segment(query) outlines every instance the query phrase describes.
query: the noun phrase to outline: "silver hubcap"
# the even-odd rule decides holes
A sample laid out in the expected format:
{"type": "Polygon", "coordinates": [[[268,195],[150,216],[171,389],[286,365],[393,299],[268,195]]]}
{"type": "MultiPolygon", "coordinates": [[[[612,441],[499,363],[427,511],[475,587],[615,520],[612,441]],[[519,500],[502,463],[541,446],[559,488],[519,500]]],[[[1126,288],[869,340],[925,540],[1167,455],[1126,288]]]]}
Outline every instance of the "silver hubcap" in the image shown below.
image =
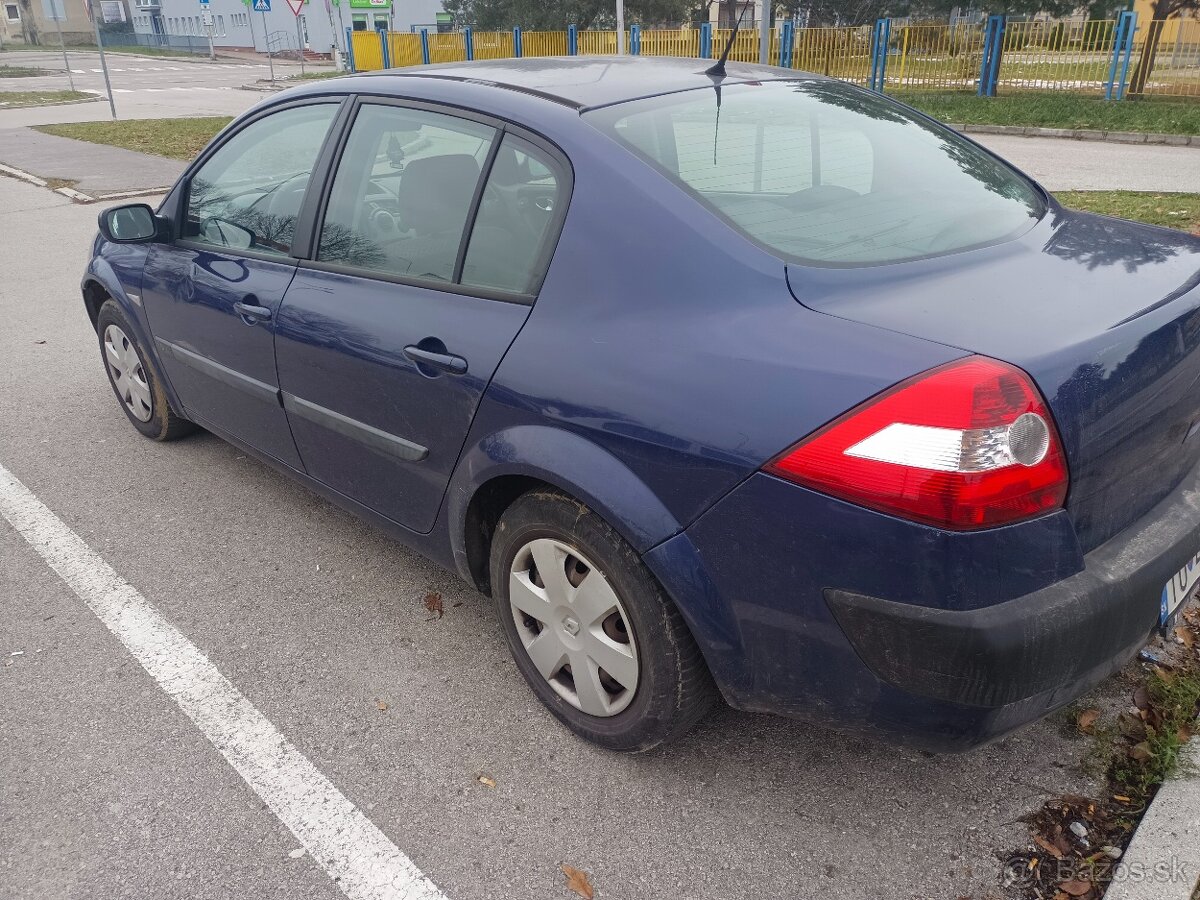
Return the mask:
{"type": "Polygon", "coordinates": [[[105,328],[103,343],[105,357],[111,379],[117,393],[132,415],[142,422],[150,421],[152,413],[152,398],[142,363],[134,346],[122,329],[115,325],[110,325],[105,328]]]}
{"type": "Polygon", "coordinates": [[[637,650],[629,620],[618,596],[601,571],[574,548],[553,539],[537,539],[522,547],[514,559],[509,580],[510,605],[519,636],[531,662],[556,693],[584,713],[600,717],[614,716],[627,707],[637,691],[639,672],[637,650]]]}

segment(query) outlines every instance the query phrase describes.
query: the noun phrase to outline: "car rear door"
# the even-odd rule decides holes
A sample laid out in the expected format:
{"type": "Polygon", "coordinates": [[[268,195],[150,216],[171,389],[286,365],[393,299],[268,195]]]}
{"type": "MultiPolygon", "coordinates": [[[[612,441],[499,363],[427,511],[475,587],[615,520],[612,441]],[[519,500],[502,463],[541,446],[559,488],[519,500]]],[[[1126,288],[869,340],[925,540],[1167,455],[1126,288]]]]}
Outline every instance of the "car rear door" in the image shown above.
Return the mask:
{"type": "Polygon", "coordinates": [[[277,317],[276,356],[284,406],[304,467],[312,477],[373,510],[416,531],[429,532],[480,399],[502,357],[525,322],[562,221],[570,171],[556,151],[538,139],[481,116],[373,98],[359,103],[326,192],[313,258],[302,261],[277,317]]]}
{"type": "Polygon", "coordinates": [[[143,276],[142,296],[160,360],[188,416],[297,469],[300,461],[279,399],[274,356],[275,316],[297,268],[291,245],[310,179],[344,98],[335,97],[289,105],[250,120],[216,147],[187,179],[174,220],[174,241],[151,246],[143,276]]]}

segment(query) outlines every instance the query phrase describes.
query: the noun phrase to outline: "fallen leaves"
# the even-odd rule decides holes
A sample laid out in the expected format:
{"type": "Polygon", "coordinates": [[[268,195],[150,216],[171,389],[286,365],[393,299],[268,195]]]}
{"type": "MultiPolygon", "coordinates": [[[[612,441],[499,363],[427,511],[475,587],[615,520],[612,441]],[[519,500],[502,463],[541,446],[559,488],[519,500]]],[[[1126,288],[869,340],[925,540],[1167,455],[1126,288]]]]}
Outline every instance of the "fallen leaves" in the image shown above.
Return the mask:
{"type": "Polygon", "coordinates": [[[566,877],[566,888],[586,900],[594,900],[594,890],[589,880],[587,873],[563,863],[560,868],[566,877]]]}
{"type": "Polygon", "coordinates": [[[497,784],[495,780],[486,774],[480,774],[477,778],[478,782],[489,788],[494,789],[496,788],[497,784]]]}
{"type": "Polygon", "coordinates": [[[424,601],[425,608],[430,612],[436,614],[436,619],[441,619],[444,614],[444,607],[442,595],[438,592],[434,591],[426,594],[424,601]]]}
{"type": "Polygon", "coordinates": [[[1130,748],[1128,754],[1134,760],[1140,762],[1145,762],[1153,758],[1155,754],[1153,749],[1148,741],[1142,741],[1130,748]]]}
{"type": "Polygon", "coordinates": [[[1038,835],[1034,835],[1033,839],[1036,845],[1043,849],[1057,860],[1062,860],[1064,857],[1064,852],[1044,838],[1038,835]]]}
{"type": "Polygon", "coordinates": [[[377,699],[376,702],[377,709],[382,712],[387,710],[388,706],[386,702],[380,699],[377,699]]]}
{"type": "Polygon", "coordinates": [[[1122,840],[1124,833],[1122,814],[1115,814],[1102,802],[1078,795],[1066,795],[1048,801],[1036,812],[1027,817],[1035,852],[1019,851],[1009,857],[1004,870],[1016,873],[1023,889],[1022,897],[1061,900],[1099,900],[1120,852],[1114,845],[1122,840]]]}
{"type": "Polygon", "coordinates": [[[1080,732],[1084,734],[1092,734],[1094,730],[1094,726],[1100,715],[1100,710],[1095,708],[1089,708],[1080,712],[1077,718],[1077,727],[1080,732]]]}

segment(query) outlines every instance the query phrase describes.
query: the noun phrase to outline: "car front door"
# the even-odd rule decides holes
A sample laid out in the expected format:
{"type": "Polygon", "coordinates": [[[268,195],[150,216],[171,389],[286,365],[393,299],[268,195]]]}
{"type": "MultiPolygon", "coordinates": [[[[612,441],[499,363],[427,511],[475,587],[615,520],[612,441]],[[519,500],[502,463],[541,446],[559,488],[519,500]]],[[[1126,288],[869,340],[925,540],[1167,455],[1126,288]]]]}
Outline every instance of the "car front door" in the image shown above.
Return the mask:
{"type": "Polygon", "coordinates": [[[152,247],[143,275],[142,296],[160,359],[188,417],[297,469],[302,467],[278,395],[274,350],[275,316],[297,268],[291,245],[310,177],[339,109],[340,97],[327,101],[292,106],[257,117],[221,143],[187,179],[174,219],[174,241],[152,247]]]}
{"type": "Polygon", "coordinates": [[[303,261],[278,315],[276,353],[284,406],[307,473],[335,490],[416,531],[429,532],[480,399],[499,362],[524,323],[543,276],[565,204],[569,169],[549,147],[485,119],[372,100],[358,108],[327,196],[314,259],[303,261]]]}

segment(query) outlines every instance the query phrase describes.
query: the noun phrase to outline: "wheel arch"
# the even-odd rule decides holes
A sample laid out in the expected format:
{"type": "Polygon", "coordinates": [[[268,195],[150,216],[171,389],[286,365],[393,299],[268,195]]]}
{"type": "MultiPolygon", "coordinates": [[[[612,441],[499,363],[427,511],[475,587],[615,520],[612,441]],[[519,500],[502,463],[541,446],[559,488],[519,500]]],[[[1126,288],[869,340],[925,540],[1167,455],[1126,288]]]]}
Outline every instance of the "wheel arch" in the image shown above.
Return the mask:
{"type": "Polygon", "coordinates": [[[473,444],[463,453],[450,486],[448,508],[452,550],[459,573],[485,594],[490,594],[488,563],[491,538],[499,518],[512,502],[527,491],[546,487],[564,492],[591,508],[621,534],[639,554],[681,530],[681,526],[646,484],[615,456],[577,433],[549,426],[525,425],[504,429],[473,444]]]}
{"type": "Polygon", "coordinates": [[[149,355],[157,371],[170,403],[177,410],[184,409],[165,370],[152,337],[144,309],[140,303],[135,303],[124,289],[118,277],[109,264],[102,259],[96,258],[92,262],[81,282],[81,291],[84,305],[92,327],[96,331],[100,309],[106,301],[112,300],[120,307],[134,333],[134,337],[145,354],[149,355]]]}

